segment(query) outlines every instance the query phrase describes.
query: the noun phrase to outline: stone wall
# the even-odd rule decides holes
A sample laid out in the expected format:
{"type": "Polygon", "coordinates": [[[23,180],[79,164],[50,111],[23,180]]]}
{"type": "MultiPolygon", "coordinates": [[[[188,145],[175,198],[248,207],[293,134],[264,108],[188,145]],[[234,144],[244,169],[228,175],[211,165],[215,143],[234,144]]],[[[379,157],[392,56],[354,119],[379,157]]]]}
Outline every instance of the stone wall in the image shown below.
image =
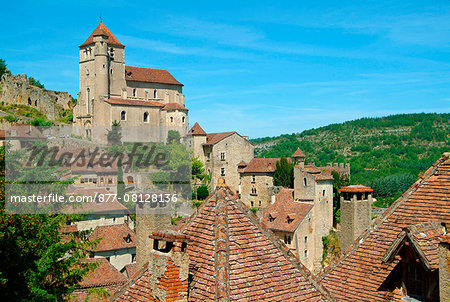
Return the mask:
{"type": "Polygon", "coordinates": [[[273,173],[241,173],[240,178],[240,188],[241,200],[249,207],[255,207],[259,209],[263,209],[267,207],[271,202],[273,183],[273,173]],[[256,188],[256,194],[252,194],[252,188],[256,188]],[[254,178],[255,181],[253,181],[253,176],[254,178]]]}
{"type": "Polygon", "coordinates": [[[439,244],[439,252],[438,250],[439,256],[439,285],[440,301],[450,301],[450,242],[443,242],[439,244]]]}
{"type": "Polygon", "coordinates": [[[29,84],[28,78],[25,74],[19,75],[3,74],[0,84],[1,88],[0,102],[11,104],[18,104],[27,105],[35,108],[47,116],[48,119],[52,120],[56,120],[60,118],[65,108],[66,109],[70,109],[71,102],[72,98],[71,95],[66,92],[60,92],[43,89],[29,84]]]}

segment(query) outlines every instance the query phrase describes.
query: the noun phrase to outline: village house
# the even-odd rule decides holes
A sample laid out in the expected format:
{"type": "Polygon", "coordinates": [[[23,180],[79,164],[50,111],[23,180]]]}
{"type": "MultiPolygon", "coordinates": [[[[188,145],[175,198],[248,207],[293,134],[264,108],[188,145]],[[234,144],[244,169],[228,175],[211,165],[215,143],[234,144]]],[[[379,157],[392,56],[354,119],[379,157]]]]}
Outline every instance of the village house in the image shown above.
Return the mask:
{"type": "Polygon", "coordinates": [[[348,247],[339,261],[333,264],[319,276],[320,282],[331,291],[337,300],[346,301],[449,301],[450,297],[449,275],[450,249],[448,231],[450,220],[450,153],[444,153],[442,157],[415,183],[367,230],[362,234],[348,247]]]}
{"type": "Polygon", "coordinates": [[[227,184],[235,193],[239,192],[240,174],[238,170],[238,164],[243,161],[248,163],[254,156],[254,149],[248,138],[237,133],[238,132],[206,133],[197,122],[190,130],[186,139],[187,144],[193,151],[193,156],[198,158],[205,166],[205,172],[211,175],[211,185],[216,184],[219,178],[223,178],[227,184]]]}
{"type": "Polygon", "coordinates": [[[312,278],[310,272],[300,263],[295,255],[269,231],[263,228],[256,218],[242,202],[234,198],[235,193],[226,187],[222,178],[216,190],[182,228],[180,232],[172,231],[154,231],[147,229],[141,235],[152,238],[154,244],[146,247],[151,249],[146,263],[136,274],[111,300],[116,301],[282,301],[334,301],[332,297],[312,278]]]}
{"type": "Polygon", "coordinates": [[[125,65],[125,47],[101,21],[98,26],[79,48],[79,92],[77,96],[78,101],[74,109],[74,130],[75,134],[101,142],[106,142],[106,134],[114,122],[121,122],[123,141],[166,141],[168,130],[177,130],[183,137],[188,131],[188,110],[185,106],[185,99],[182,91],[183,85],[174,78],[167,70],[129,66],[125,65]]]}

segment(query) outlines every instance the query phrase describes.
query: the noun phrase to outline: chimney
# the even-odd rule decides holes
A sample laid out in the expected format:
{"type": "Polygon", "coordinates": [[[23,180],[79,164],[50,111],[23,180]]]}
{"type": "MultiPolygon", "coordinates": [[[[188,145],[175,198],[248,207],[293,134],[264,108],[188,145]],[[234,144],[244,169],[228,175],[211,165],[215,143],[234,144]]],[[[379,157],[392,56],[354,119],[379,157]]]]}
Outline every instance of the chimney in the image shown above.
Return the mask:
{"type": "Polygon", "coordinates": [[[150,256],[154,243],[151,237],[152,233],[164,231],[171,228],[171,217],[168,209],[161,207],[153,208],[151,207],[152,203],[145,203],[139,202],[136,208],[136,264],[139,270],[144,264],[150,261],[150,256]]]}
{"type": "Polygon", "coordinates": [[[438,252],[439,262],[439,287],[440,301],[450,301],[450,235],[446,235],[441,237],[441,241],[439,244],[438,252]]]}
{"type": "Polygon", "coordinates": [[[341,229],[338,235],[341,246],[341,251],[343,252],[367,229],[371,226],[371,205],[373,201],[372,194],[373,190],[371,188],[360,185],[354,185],[343,187],[339,190],[341,194],[340,204],[341,210],[341,229]]]}
{"type": "Polygon", "coordinates": [[[153,241],[153,249],[150,254],[149,269],[151,281],[154,286],[151,291],[156,297],[158,301],[187,301],[188,295],[189,258],[187,251],[187,246],[189,239],[187,235],[171,230],[160,232],[153,232],[150,237],[153,241]]]}

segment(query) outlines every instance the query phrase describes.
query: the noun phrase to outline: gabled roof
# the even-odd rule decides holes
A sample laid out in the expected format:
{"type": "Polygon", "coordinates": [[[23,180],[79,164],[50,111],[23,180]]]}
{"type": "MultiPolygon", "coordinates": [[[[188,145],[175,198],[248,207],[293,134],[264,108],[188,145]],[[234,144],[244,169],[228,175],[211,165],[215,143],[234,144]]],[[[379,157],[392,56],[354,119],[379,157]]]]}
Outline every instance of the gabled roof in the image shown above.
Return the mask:
{"type": "Polygon", "coordinates": [[[422,179],[413,184],[375,223],[372,229],[368,230],[356,240],[354,244],[348,248],[343,257],[336,263],[330,266],[320,277],[322,284],[326,287],[341,301],[387,301],[392,298],[392,293],[381,286],[400,260],[395,259],[390,263],[383,263],[383,257],[396,239],[398,234],[406,227],[427,222],[450,223],[450,153],[444,153],[442,157],[430,168],[426,171],[422,179]]]}
{"type": "Polygon", "coordinates": [[[305,158],[306,156],[303,151],[299,148],[297,148],[297,149],[292,156],[292,158],[305,158]]]}
{"type": "MultiPolygon", "coordinates": [[[[246,168],[243,171],[243,173],[274,173],[276,169],[276,163],[281,159],[279,158],[253,158],[248,164],[246,168]]],[[[286,160],[290,161],[290,158],[286,160]]]]}
{"type": "Polygon", "coordinates": [[[125,66],[125,80],[131,81],[153,83],[157,83],[175,85],[183,86],[183,84],[178,81],[166,70],[160,69],[148,68],[129,66],[125,66]]]}
{"type": "Polygon", "coordinates": [[[440,223],[430,222],[411,226],[404,228],[402,232],[398,235],[396,239],[383,257],[383,262],[392,262],[401,249],[406,244],[406,240],[412,246],[425,268],[429,270],[434,270],[439,268],[438,247],[440,241],[440,237],[445,235],[445,228],[440,223]]]}
{"type": "Polygon", "coordinates": [[[261,221],[266,227],[272,230],[290,232],[294,232],[298,226],[313,207],[312,203],[294,201],[293,189],[282,188],[275,198],[275,202],[264,209],[261,221]],[[293,219],[294,220],[288,224],[287,218],[293,219]],[[272,222],[270,218],[274,219],[272,222]]]}
{"type": "Polygon", "coordinates": [[[81,260],[82,262],[87,263],[94,263],[99,264],[97,268],[87,274],[79,284],[81,288],[97,287],[110,285],[117,284],[121,285],[127,283],[127,278],[122,274],[112,265],[104,258],[90,258],[81,260]]]}
{"type": "Polygon", "coordinates": [[[187,247],[190,271],[193,275],[188,301],[218,301],[217,296],[223,297],[225,301],[322,301],[331,299],[326,291],[312,279],[310,273],[289,250],[286,246],[282,243],[269,231],[265,229],[259,224],[258,220],[241,201],[234,199],[232,191],[223,186],[217,188],[215,192],[206,200],[182,230],[191,240],[187,247]]]}
{"type": "Polygon", "coordinates": [[[162,109],[163,110],[177,110],[188,111],[188,109],[182,105],[177,103],[169,103],[165,105],[162,109]]]}
{"type": "Polygon", "coordinates": [[[118,225],[97,226],[88,239],[92,241],[101,238],[103,238],[97,246],[95,250],[97,252],[104,251],[108,251],[129,248],[136,248],[136,237],[133,231],[125,224],[116,224],[118,225]],[[127,237],[131,240],[127,243],[127,237]]]}
{"type": "Polygon", "coordinates": [[[192,128],[190,129],[188,134],[194,136],[204,136],[208,135],[206,133],[197,122],[196,122],[192,128]]]}
{"type": "Polygon", "coordinates": [[[207,142],[203,145],[213,145],[234,134],[237,134],[237,132],[233,131],[231,132],[213,133],[211,133],[207,134],[207,142]]]}
{"type": "Polygon", "coordinates": [[[124,266],[123,270],[126,272],[126,276],[130,279],[134,277],[138,271],[137,265],[136,263],[132,263],[124,266]]]}
{"type": "Polygon", "coordinates": [[[125,47],[124,45],[120,43],[117,39],[111,32],[103,23],[104,22],[100,22],[99,24],[87,39],[83,44],[78,47],[83,47],[89,45],[94,44],[94,36],[101,35],[108,36],[109,39],[107,44],[116,46],[125,47]]]}

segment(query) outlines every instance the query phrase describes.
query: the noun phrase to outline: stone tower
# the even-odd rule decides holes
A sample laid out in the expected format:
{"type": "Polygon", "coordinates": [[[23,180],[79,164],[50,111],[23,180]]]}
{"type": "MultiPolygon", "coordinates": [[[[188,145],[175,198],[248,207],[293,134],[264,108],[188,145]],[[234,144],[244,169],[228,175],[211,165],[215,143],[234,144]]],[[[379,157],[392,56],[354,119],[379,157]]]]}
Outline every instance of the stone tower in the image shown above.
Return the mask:
{"type": "Polygon", "coordinates": [[[340,204],[341,208],[341,229],[339,235],[342,253],[371,225],[371,205],[373,201],[372,194],[373,190],[372,188],[360,185],[353,185],[340,188],[341,196],[340,204]]]}

